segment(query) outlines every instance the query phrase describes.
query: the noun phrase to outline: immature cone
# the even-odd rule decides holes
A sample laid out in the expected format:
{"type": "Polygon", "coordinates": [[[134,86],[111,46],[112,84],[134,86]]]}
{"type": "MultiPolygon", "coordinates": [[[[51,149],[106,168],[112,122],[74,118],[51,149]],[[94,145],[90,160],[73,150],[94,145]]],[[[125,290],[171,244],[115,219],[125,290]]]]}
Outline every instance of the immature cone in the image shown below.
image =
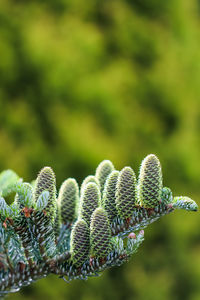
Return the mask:
{"type": "Polygon", "coordinates": [[[56,182],[55,175],[53,171],[50,167],[44,167],[40,172],[36,180],[35,191],[35,201],[37,204],[38,199],[42,192],[46,190],[47,191],[49,192],[49,197],[47,205],[45,209],[45,210],[47,214],[51,219],[53,221],[54,221],[56,214],[57,205],[56,202],[56,182]]]}
{"type": "Polygon", "coordinates": [[[161,200],[162,182],[162,175],[160,162],[156,156],[152,154],[150,154],[143,160],[141,165],[140,170],[138,185],[138,189],[139,199],[141,203],[141,205],[147,208],[152,208],[159,204],[161,200]]]}
{"type": "Polygon", "coordinates": [[[119,176],[117,181],[116,190],[116,206],[120,216],[124,219],[132,216],[134,209],[137,204],[136,185],[136,177],[134,171],[129,167],[125,167],[120,171],[119,176]]]}
{"type": "Polygon", "coordinates": [[[86,222],[85,221],[80,219],[76,221],[72,230],[71,234],[70,249],[72,260],[73,263],[78,267],[82,265],[86,260],[89,256],[90,246],[90,242],[89,229],[86,222]]]}
{"type": "Polygon", "coordinates": [[[103,208],[97,208],[93,213],[92,215],[90,227],[90,238],[91,254],[95,256],[96,257],[102,258],[107,256],[111,250],[111,233],[109,221],[106,212],[103,208]]]}
{"type": "Polygon", "coordinates": [[[100,184],[97,178],[93,175],[90,175],[86,177],[83,181],[81,185],[80,195],[84,194],[83,193],[84,187],[90,182],[92,182],[99,186],[100,186],[100,184]]]}
{"type": "Polygon", "coordinates": [[[61,186],[59,193],[58,200],[59,206],[60,204],[61,215],[61,219],[63,223],[72,223],[75,217],[75,212],[76,206],[78,202],[79,198],[79,190],[78,185],[75,179],[71,178],[65,180],[61,186]]]}
{"type": "Polygon", "coordinates": [[[106,181],[104,190],[103,192],[102,205],[106,211],[108,215],[109,220],[111,221],[117,216],[117,212],[115,199],[117,180],[119,175],[119,171],[115,171],[114,169],[109,175],[106,181]]]}
{"type": "Polygon", "coordinates": [[[101,162],[98,167],[97,167],[95,176],[98,180],[100,184],[100,189],[102,194],[104,187],[104,185],[108,176],[114,169],[114,167],[111,161],[107,160],[105,160],[101,162]]]}
{"type": "Polygon", "coordinates": [[[89,227],[90,223],[91,216],[94,210],[99,206],[100,202],[100,192],[99,188],[96,184],[91,182],[86,185],[84,189],[83,194],[80,200],[80,218],[84,219],[87,223],[89,227]]]}

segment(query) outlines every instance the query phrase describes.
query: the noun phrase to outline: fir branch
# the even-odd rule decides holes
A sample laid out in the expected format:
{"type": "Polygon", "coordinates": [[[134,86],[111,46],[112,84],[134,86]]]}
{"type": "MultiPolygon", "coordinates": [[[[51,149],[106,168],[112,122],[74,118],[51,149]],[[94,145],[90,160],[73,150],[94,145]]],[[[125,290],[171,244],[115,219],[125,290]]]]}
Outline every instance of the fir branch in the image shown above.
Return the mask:
{"type": "Polygon", "coordinates": [[[144,239],[144,228],[164,215],[178,209],[184,209],[188,211],[196,211],[198,207],[192,199],[184,196],[174,198],[170,189],[162,186],[162,179],[161,166],[157,157],[151,154],[145,158],[141,164],[138,181],[133,170],[129,167],[123,168],[120,172],[114,169],[113,164],[109,161],[104,161],[98,166],[95,176],[90,175],[83,181],[80,192],[77,182],[71,178],[65,180],[61,187],[57,199],[56,194],[55,176],[51,168],[47,167],[43,168],[39,174],[34,185],[23,183],[21,179],[11,171],[4,171],[0,175],[0,298],[8,293],[17,291],[22,287],[28,285],[32,282],[51,274],[56,274],[65,280],[80,279],[85,280],[89,277],[97,276],[104,270],[110,267],[118,266],[127,261],[137,250],[144,239]],[[14,192],[14,202],[9,206],[3,197],[14,192]]]}

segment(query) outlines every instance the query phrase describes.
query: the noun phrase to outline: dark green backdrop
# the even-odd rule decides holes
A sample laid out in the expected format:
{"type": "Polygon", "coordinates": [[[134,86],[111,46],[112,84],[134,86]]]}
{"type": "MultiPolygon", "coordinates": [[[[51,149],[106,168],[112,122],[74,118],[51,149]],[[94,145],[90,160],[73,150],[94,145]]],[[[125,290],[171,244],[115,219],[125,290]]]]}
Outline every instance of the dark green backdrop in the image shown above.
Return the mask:
{"type": "MultiPolygon", "coordinates": [[[[80,184],[86,175],[93,173],[98,163],[104,159],[111,159],[118,170],[128,164],[137,171],[144,156],[153,152],[160,158],[163,168],[164,184],[171,187],[175,195],[187,194],[200,204],[200,47],[200,0],[170,0],[166,1],[152,0],[60,0],[28,1],[0,0],[0,170],[12,168],[26,181],[32,180],[43,166],[48,165],[52,167],[57,175],[58,188],[62,181],[68,177],[75,177],[80,184]]],[[[173,300],[178,299],[200,300],[200,220],[199,213],[176,212],[151,225],[145,232],[146,238],[139,251],[127,265],[105,272],[100,278],[87,280],[87,282],[77,281],[67,284],[54,276],[42,280],[24,289],[20,293],[11,295],[9,299],[88,300],[118,299],[129,300],[173,300]]]]}

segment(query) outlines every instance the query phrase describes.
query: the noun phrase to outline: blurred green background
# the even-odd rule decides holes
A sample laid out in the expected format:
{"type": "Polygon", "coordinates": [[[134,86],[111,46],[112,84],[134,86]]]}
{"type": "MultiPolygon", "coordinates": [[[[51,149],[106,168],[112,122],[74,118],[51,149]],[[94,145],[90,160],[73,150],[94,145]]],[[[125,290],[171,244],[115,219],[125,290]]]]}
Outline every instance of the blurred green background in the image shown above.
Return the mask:
{"type": "MultiPolygon", "coordinates": [[[[104,159],[111,159],[118,170],[129,164],[137,173],[141,161],[147,154],[154,153],[160,158],[164,176],[164,185],[171,187],[175,195],[188,195],[199,203],[200,185],[200,0],[170,0],[166,1],[152,0],[60,0],[28,1],[1,0],[0,5],[0,170],[12,168],[26,181],[34,179],[41,168],[48,164],[56,172],[58,189],[63,180],[69,177],[75,177],[79,183],[89,174],[93,174],[98,163],[104,159]]],[[[54,276],[41,280],[15,294],[11,295],[8,299],[89,300],[117,299],[130,300],[184,299],[200,300],[200,214],[181,211],[165,217],[150,226],[145,232],[146,238],[139,251],[127,265],[104,272],[101,277],[85,281],[74,281],[68,284],[54,276]]]]}

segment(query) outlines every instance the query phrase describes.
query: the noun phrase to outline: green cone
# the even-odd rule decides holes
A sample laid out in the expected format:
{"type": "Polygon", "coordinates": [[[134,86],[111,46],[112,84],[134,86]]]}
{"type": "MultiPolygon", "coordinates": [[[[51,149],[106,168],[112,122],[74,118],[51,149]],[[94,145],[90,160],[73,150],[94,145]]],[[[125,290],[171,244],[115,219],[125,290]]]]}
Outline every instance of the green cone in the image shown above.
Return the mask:
{"type": "Polygon", "coordinates": [[[108,255],[111,250],[111,233],[109,221],[106,212],[103,208],[97,208],[93,213],[91,218],[90,231],[90,238],[91,254],[95,256],[96,257],[102,258],[108,255]]]}
{"type": "Polygon", "coordinates": [[[80,200],[80,218],[85,220],[87,223],[89,227],[90,223],[91,216],[94,210],[99,206],[100,202],[100,191],[98,186],[94,183],[91,182],[87,184],[84,189],[83,194],[80,200]]]}
{"type": "Polygon", "coordinates": [[[72,230],[71,235],[70,248],[71,256],[73,263],[77,266],[81,266],[86,260],[89,256],[90,246],[90,242],[89,229],[86,222],[85,221],[80,219],[76,221],[72,230]]]}
{"type": "Polygon", "coordinates": [[[139,198],[141,205],[147,208],[152,208],[159,204],[161,200],[162,184],[162,175],[160,162],[156,156],[152,154],[150,154],[143,160],[141,165],[140,170],[138,185],[138,192],[139,198]]]}
{"type": "Polygon", "coordinates": [[[47,191],[49,192],[49,196],[48,203],[45,209],[45,210],[47,214],[51,219],[53,222],[56,216],[56,211],[57,207],[56,202],[56,182],[55,175],[53,171],[50,167],[44,167],[40,172],[36,180],[35,190],[34,194],[35,198],[35,202],[37,203],[37,201],[42,192],[46,190],[47,191]]]}
{"type": "Polygon", "coordinates": [[[117,180],[119,175],[119,171],[115,171],[114,169],[109,175],[106,181],[104,190],[103,192],[102,205],[106,211],[108,215],[109,220],[111,221],[117,216],[117,212],[115,199],[117,180]]]}
{"type": "Polygon", "coordinates": [[[136,177],[134,171],[129,167],[125,167],[120,171],[119,176],[117,181],[116,192],[116,204],[117,210],[119,214],[123,219],[131,217],[133,213],[135,205],[137,205],[136,183],[136,177]]]}
{"type": "Polygon", "coordinates": [[[99,186],[100,184],[97,178],[93,175],[90,175],[86,177],[83,181],[81,185],[80,195],[84,194],[83,193],[84,188],[89,182],[93,182],[99,186]]]}
{"type": "Polygon", "coordinates": [[[100,189],[102,194],[104,187],[104,185],[108,176],[114,169],[114,167],[111,161],[107,160],[105,160],[101,162],[98,167],[97,167],[95,176],[98,180],[100,184],[100,189]]]}
{"type": "Polygon", "coordinates": [[[62,222],[65,223],[69,222],[69,223],[73,222],[73,221],[75,217],[76,206],[78,202],[79,198],[79,190],[78,185],[75,179],[71,178],[65,180],[61,186],[59,193],[58,200],[59,206],[60,204],[61,218],[62,222]]]}

